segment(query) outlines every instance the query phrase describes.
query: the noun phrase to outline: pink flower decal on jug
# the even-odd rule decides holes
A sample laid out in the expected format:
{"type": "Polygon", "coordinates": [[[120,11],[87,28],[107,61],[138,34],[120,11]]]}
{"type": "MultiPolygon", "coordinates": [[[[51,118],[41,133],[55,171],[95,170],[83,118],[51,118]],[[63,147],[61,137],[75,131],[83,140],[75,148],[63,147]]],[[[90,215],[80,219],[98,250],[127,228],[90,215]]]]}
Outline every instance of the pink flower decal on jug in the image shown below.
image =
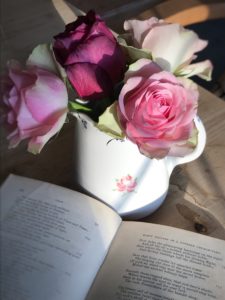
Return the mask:
{"type": "Polygon", "coordinates": [[[114,190],[121,192],[131,192],[135,191],[137,184],[136,178],[134,178],[130,175],[129,174],[119,179],[116,179],[116,189],[114,190]]]}

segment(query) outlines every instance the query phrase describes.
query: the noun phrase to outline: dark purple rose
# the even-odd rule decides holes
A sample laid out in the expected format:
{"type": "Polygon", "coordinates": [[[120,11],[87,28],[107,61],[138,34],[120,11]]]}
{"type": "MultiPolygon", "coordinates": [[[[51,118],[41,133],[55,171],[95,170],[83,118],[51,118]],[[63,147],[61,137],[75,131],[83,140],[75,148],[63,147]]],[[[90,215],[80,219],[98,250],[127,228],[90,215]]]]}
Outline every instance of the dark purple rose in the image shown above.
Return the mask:
{"type": "Polygon", "coordinates": [[[65,31],[54,37],[55,41],[53,45],[53,50],[57,60],[65,70],[71,83],[79,95],[82,99],[93,100],[112,95],[113,88],[115,84],[122,80],[125,69],[125,57],[120,46],[110,30],[107,27],[100,17],[96,15],[94,11],[89,11],[86,16],[79,16],[75,22],[66,25],[65,31]]]}

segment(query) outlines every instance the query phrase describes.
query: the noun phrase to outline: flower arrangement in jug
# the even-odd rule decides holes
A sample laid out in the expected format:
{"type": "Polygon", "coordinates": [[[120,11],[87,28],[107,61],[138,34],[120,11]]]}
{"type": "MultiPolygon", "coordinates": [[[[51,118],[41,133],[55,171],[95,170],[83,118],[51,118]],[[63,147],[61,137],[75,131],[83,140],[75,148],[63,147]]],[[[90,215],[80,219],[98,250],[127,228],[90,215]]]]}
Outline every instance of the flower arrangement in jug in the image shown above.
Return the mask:
{"type": "Polygon", "coordinates": [[[69,114],[85,113],[91,118],[98,129],[117,139],[127,139],[136,144],[141,153],[151,158],[162,158],[167,155],[174,156],[183,156],[194,149],[198,140],[198,133],[194,122],[197,112],[199,95],[197,86],[190,78],[193,74],[210,81],[212,66],[209,60],[197,63],[192,63],[197,53],[206,47],[207,41],[201,40],[193,31],[185,29],[181,25],[168,23],[153,17],[145,21],[135,20],[129,20],[124,23],[125,34],[118,36],[114,35],[101,18],[93,11],[89,11],[86,16],[80,16],[72,23],[66,25],[65,31],[55,36],[52,43],[39,45],[35,48],[27,60],[25,68],[13,60],[8,62],[8,71],[3,81],[4,90],[2,99],[2,103],[4,121],[9,133],[7,137],[10,147],[15,147],[23,140],[28,140],[28,152],[39,153],[47,142],[60,131],[69,114]]]}

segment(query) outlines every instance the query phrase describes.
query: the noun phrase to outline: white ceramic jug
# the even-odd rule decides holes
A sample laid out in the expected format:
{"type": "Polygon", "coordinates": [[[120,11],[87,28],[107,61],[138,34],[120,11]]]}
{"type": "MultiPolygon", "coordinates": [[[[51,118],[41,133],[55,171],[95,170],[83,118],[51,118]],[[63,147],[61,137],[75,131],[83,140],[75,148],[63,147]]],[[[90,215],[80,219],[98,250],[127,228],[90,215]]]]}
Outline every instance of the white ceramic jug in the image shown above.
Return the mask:
{"type": "Polygon", "coordinates": [[[78,185],[83,192],[96,198],[104,202],[116,210],[121,216],[133,219],[141,218],[155,211],[163,202],[167,194],[169,185],[169,178],[175,166],[192,161],[199,157],[204,149],[206,141],[206,133],[201,120],[196,116],[195,123],[199,132],[198,139],[198,144],[191,154],[184,157],[172,157],[168,156],[163,159],[150,159],[140,153],[137,146],[128,140],[123,141],[115,139],[97,129],[89,118],[82,114],[76,115],[75,137],[76,159],[75,166],[77,174],[76,179],[78,185]]]}

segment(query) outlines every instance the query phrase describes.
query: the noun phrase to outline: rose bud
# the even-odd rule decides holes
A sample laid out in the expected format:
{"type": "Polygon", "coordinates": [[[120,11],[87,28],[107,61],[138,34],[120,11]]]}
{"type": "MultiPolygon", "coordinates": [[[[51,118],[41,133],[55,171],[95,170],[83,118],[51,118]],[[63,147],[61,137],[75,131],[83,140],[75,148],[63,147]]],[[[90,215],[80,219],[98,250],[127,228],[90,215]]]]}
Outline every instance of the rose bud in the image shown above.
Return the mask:
{"type": "Polygon", "coordinates": [[[8,64],[8,75],[5,79],[5,83],[3,95],[3,102],[0,104],[5,112],[4,117],[4,121],[9,133],[7,138],[10,142],[9,147],[12,148],[17,146],[22,140],[27,139],[29,140],[28,147],[28,151],[34,153],[34,154],[39,153],[48,140],[60,130],[66,120],[68,100],[67,90],[62,80],[52,73],[48,71],[35,67],[22,70],[18,62],[12,61],[8,64]]]}
{"type": "Polygon", "coordinates": [[[207,60],[198,63],[190,64],[196,57],[196,53],[202,50],[206,47],[208,42],[199,38],[197,34],[194,31],[186,29],[179,24],[169,23],[163,20],[160,20],[152,16],[150,19],[142,21],[140,20],[129,20],[124,22],[124,29],[129,32],[134,43],[135,47],[147,49],[151,52],[154,61],[163,69],[171,72],[178,76],[190,77],[196,75],[206,80],[211,80],[212,66],[211,62],[207,60]]]}
{"type": "Polygon", "coordinates": [[[80,98],[87,100],[93,100],[112,95],[114,85],[122,80],[125,67],[125,56],[120,46],[110,30],[107,27],[103,21],[93,11],[89,11],[86,16],[79,16],[75,22],[66,25],[65,31],[54,37],[55,41],[53,45],[53,50],[57,60],[65,70],[72,85],[74,87],[80,98]]]}

